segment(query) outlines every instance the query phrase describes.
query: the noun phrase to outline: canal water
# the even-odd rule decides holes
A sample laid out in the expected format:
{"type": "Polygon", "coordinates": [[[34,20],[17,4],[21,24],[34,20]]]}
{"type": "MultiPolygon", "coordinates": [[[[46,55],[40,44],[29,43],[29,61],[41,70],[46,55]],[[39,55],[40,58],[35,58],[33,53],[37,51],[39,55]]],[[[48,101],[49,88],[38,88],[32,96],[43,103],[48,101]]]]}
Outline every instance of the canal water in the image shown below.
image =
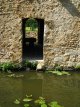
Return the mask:
{"type": "Polygon", "coordinates": [[[39,98],[37,97],[41,96],[45,97],[47,101],[51,101],[53,100],[59,102],[59,104],[63,105],[65,107],[80,107],[80,73],[75,73],[73,72],[70,76],[64,75],[66,76],[59,76],[51,74],[42,73],[34,72],[17,72],[19,73],[15,73],[17,77],[11,76],[13,77],[9,77],[10,74],[4,73],[0,73],[0,107],[23,107],[19,105],[16,105],[12,102],[16,101],[14,100],[20,98],[20,99],[24,98],[26,94],[30,95],[32,94],[34,99],[39,98]],[[23,75],[25,76],[22,76],[23,75]]]}

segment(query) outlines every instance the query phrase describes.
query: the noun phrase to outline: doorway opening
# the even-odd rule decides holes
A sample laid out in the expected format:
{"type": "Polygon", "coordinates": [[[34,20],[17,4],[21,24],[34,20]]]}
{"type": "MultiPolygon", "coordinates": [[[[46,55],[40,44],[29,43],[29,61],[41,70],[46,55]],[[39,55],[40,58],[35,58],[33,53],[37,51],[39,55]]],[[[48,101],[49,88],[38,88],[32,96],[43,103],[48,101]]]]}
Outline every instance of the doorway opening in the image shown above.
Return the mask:
{"type": "Polygon", "coordinates": [[[25,18],[23,19],[22,20],[22,29],[23,33],[22,46],[23,49],[21,50],[23,50],[22,53],[23,60],[43,60],[43,42],[44,28],[44,20],[42,19],[38,19],[34,18],[36,19],[30,18],[25,18]]]}

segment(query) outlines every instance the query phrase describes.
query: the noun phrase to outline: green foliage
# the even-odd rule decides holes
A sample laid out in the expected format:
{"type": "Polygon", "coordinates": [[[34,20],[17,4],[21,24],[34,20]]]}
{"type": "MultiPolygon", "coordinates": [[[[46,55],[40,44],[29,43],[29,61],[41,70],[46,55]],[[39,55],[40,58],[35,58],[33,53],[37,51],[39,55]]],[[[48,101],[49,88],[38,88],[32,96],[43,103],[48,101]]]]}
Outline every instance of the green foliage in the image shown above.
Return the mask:
{"type": "Polygon", "coordinates": [[[36,31],[37,28],[38,30],[38,24],[36,20],[36,19],[31,18],[27,20],[25,26],[25,30],[28,31],[36,31]]]}
{"type": "Polygon", "coordinates": [[[9,72],[16,69],[18,70],[22,68],[22,65],[20,64],[9,62],[5,62],[0,64],[0,69],[1,71],[5,71],[9,72]]]}
{"type": "MultiPolygon", "coordinates": [[[[27,94],[26,96],[22,101],[25,102],[24,105],[24,107],[29,107],[30,106],[29,101],[30,103],[33,99],[32,100],[32,95],[28,96],[27,94]]],[[[20,100],[16,99],[14,102],[14,104],[20,104],[21,102],[20,100]]]]}
{"type": "Polygon", "coordinates": [[[58,64],[55,64],[54,69],[54,70],[58,71],[62,71],[63,69],[63,67],[58,64]]]}
{"type": "Polygon", "coordinates": [[[25,31],[28,32],[38,32],[38,28],[26,27],[25,26],[25,31]]]}
{"type": "Polygon", "coordinates": [[[75,68],[76,69],[80,69],[80,65],[76,65],[75,68]]]}
{"type": "Polygon", "coordinates": [[[69,72],[61,71],[46,71],[49,73],[55,74],[59,76],[64,75],[70,75],[70,73],[69,72]]]}
{"type": "Polygon", "coordinates": [[[62,71],[63,69],[63,67],[61,66],[57,66],[56,65],[55,70],[62,71]]]}
{"type": "Polygon", "coordinates": [[[29,61],[27,60],[25,61],[23,66],[31,68],[31,64],[33,64],[29,61]]]}
{"type": "Polygon", "coordinates": [[[2,70],[2,63],[0,63],[0,70],[2,70]]]}
{"type": "Polygon", "coordinates": [[[24,104],[24,107],[29,107],[31,105],[29,104],[24,104]]]}
{"type": "Polygon", "coordinates": [[[27,60],[24,62],[24,66],[31,69],[32,70],[36,70],[37,64],[37,62],[31,62],[27,60]]]}
{"type": "Polygon", "coordinates": [[[14,66],[13,63],[9,62],[5,62],[5,63],[0,64],[0,69],[3,71],[8,71],[12,69],[13,69],[14,66]]]}
{"type": "Polygon", "coordinates": [[[35,104],[40,105],[42,107],[47,107],[47,105],[44,98],[43,97],[39,97],[39,99],[35,100],[35,104]]]}
{"type": "Polygon", "coordinates": [[[47,107],[47,105],[45,104],[41,104],[41,107],[47,107]]]}
{"type": "Polygon", "coordinates": [[[64,107],[60,105],[55,101],[53,101],[48,104],[50,107],[64,107]]]}
{"type": "Polygon", "coordinates": [[[35,99],[35,104],[39,104],[40,105],[45,104],[45,99],[43,97],[39,97],[36,101],[35,99]]]}
{"type": "Polygon", "coordinates": [[[32,62],[31,64],[31,68],[34,69],[36,69],[37,65],[37,62],[32,62]]]}
{"type": "Polygon", "coordinates": [[[22,100],[25,102],[29,102],[33,100],[32,97],[32,95],[28,96],[28,95],[25,96],[27,97],[22,100]]]}
{"type": "MultiPolygon", "coordinates": [[[[8,62],[0,63],[0,71],[5,71],[9,72],[11,71],[15,71],[18,70],[16,71],[23,70],[26,68],[30,68],[32,70],[36,70],[37,64],[37,62],[31,62],[27,60],[23,63],[23,65],[19,63],[20,64],[16,63],[8,62]]],[[[12,74],[11,76],[13,76],[12,74]]]]}
{"type": "Polygon", "coordinates": [[[20,104],[20,102],[17,98],[14,102],[16,104],[20,104]]]}
{"type": "MultiPolygon", "coordinates": [[[[22,105],[23,103],[24,107],[36,107],[37,104],[37,107],[64,107],[60,105],[55,101],[51,101],[53,102],[47,103],[48,102],[44,99],[46,98],[40,97],[38,99],[34,100],[32,99],[32,95],[28,96],[28,95],[25,96],[27,97],[22,100],[23,101],[22,105]],[[33,101],[33,102],[32,103],[32,101],[33,101]],[[34,105],[31,105],[32,104],[34,105]]],[[[21,102],[20,101],[16,99],[14,102],[16,104],[20,104],[21,102]]]]}

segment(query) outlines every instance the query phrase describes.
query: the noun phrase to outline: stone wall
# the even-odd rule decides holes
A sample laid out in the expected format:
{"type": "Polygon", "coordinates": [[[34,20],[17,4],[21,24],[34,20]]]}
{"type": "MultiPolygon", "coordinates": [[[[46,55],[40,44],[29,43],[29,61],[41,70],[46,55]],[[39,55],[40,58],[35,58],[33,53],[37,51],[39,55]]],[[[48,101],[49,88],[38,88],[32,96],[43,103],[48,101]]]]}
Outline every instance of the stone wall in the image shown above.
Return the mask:
{"type": "Polygon", "coordinates": [[[38,0],[5,0],[5,2],[2,0],[0,2],[0,62],[9,61],[22,61],[22,18],[35,18],[44,19],[44,59],[43,59],[45,64],[49,66],[52,66],[56,64],[56,63],[65,66],[74,66],[74,65],[79,63],[80,61],[80,0],[38,0]]]}

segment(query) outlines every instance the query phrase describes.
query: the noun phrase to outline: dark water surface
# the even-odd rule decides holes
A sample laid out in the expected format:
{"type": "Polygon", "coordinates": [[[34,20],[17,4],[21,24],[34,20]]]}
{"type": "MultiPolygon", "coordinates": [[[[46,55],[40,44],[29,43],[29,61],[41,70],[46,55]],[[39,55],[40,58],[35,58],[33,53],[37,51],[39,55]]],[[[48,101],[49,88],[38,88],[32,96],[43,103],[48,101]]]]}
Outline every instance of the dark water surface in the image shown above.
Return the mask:
{"type": "Polygon", "coordinates": [[[33,95],[34,99],[39,98],[37,97],[41,96],[45,97],[48,101],[54,100],[57,101],[62,105],[65,107],[80,107],[80,73],[72,73],[72,75],[68,76],[64,75],[66,76],[58,76],[50,74],[41,73],[33,72],[23,72],[19,73],[20,72],[16,73],[16,75],[20,75],[23,74],[24,76],[25,77],[21,77],[17,78],[11,77],[6,76],[9,74],[0,73],[0,107],[23,107],[19,105],[16,105],[13,103],[15,99],[20,98],[24,98],[26,94],[30,95],[31,94],[33,95]]]}

